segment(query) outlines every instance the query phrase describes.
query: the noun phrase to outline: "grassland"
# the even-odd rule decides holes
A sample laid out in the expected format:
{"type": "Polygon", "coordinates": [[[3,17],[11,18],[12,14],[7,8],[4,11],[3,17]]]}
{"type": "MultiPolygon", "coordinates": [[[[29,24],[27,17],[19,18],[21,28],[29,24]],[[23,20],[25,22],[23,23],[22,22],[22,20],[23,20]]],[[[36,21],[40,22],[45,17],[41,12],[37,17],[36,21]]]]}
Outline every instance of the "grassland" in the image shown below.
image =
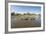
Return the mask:
{"type": "Polygon", "coordinates": [[[23,14],[16,14],[12,13],[11,16],[11,28],[21,28],[32,27],[40,27],[41,25],[41,20],[40,17],[41,19],[40,14],[29,14],[31,13],[23,14]]]}

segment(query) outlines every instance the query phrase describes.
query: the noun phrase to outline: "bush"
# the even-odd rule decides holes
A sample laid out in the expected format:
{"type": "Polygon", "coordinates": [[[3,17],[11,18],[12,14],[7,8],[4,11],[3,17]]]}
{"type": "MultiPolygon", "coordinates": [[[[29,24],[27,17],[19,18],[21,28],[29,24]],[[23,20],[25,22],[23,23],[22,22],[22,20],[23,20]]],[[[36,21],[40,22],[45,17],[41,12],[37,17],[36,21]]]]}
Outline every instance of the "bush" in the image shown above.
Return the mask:
{"type": "Polygon", "coordinates": [[[28,18],[23,19],[26,20],[28,20],[28,18]]]}
{"type": "Polygon", "coordinates": [[[16,14],[17,17],[19,14],[16,14]]]}
{"type": "Polygon", "coordinates": [[[35,18],[31,18],[30,20],[35,20],[35,18]]]}
{"type": "Polygon", "coordinates": [[[11,12],[11,15],[15,15],[14,11],[12,14],[11,12]]]}

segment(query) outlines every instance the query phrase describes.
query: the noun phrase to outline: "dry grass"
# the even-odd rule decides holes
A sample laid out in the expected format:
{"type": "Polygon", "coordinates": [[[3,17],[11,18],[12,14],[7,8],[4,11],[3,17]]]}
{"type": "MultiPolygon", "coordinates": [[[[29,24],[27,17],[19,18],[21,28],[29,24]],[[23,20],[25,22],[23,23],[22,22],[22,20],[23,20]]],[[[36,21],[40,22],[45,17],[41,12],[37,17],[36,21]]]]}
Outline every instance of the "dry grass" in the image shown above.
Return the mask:
{"type": "Polygon", "coordinates": [[[17,16],[13,15],[15,16],[11,16],[11,27],[14,28],[21,28],[32,27],[40,27],[41,25],[41,21],[36,21],[38,20],[34,19],[38,17],[35,17],[40,15],[15,15],[17,16]]]}

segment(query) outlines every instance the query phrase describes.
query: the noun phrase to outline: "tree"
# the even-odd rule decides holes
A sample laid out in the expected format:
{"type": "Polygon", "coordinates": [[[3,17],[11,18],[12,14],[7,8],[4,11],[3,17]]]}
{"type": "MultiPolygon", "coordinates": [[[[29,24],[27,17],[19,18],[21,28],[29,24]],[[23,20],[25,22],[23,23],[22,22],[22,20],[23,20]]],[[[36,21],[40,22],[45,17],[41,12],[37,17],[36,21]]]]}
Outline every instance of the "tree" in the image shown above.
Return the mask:
{"type": "Polygon", "coordinates": [[[28,13],[27,11],[27,15],[30,15],[29,11],[28,13]]]}
{"type": "Polygon", "coordinates": [[[14,11],[12,14],[11,12],[11,15],[15,15],[14,11]]]}

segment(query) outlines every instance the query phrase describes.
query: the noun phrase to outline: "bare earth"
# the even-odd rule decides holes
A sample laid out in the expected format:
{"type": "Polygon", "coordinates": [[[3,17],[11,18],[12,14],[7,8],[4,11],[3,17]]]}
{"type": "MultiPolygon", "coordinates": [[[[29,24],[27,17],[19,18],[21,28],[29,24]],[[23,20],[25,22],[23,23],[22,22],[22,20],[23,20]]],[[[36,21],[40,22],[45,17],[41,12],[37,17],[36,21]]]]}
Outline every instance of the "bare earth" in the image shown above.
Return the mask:
{"type": "Polygon", "coordinates": [[[22,28],[33,27],[40,27],[41,26],[41,22],[39,17],[37,20],[20,20],[15,18],[17,17],[13,16],[11,18],[11,28],[22,28]]]}

